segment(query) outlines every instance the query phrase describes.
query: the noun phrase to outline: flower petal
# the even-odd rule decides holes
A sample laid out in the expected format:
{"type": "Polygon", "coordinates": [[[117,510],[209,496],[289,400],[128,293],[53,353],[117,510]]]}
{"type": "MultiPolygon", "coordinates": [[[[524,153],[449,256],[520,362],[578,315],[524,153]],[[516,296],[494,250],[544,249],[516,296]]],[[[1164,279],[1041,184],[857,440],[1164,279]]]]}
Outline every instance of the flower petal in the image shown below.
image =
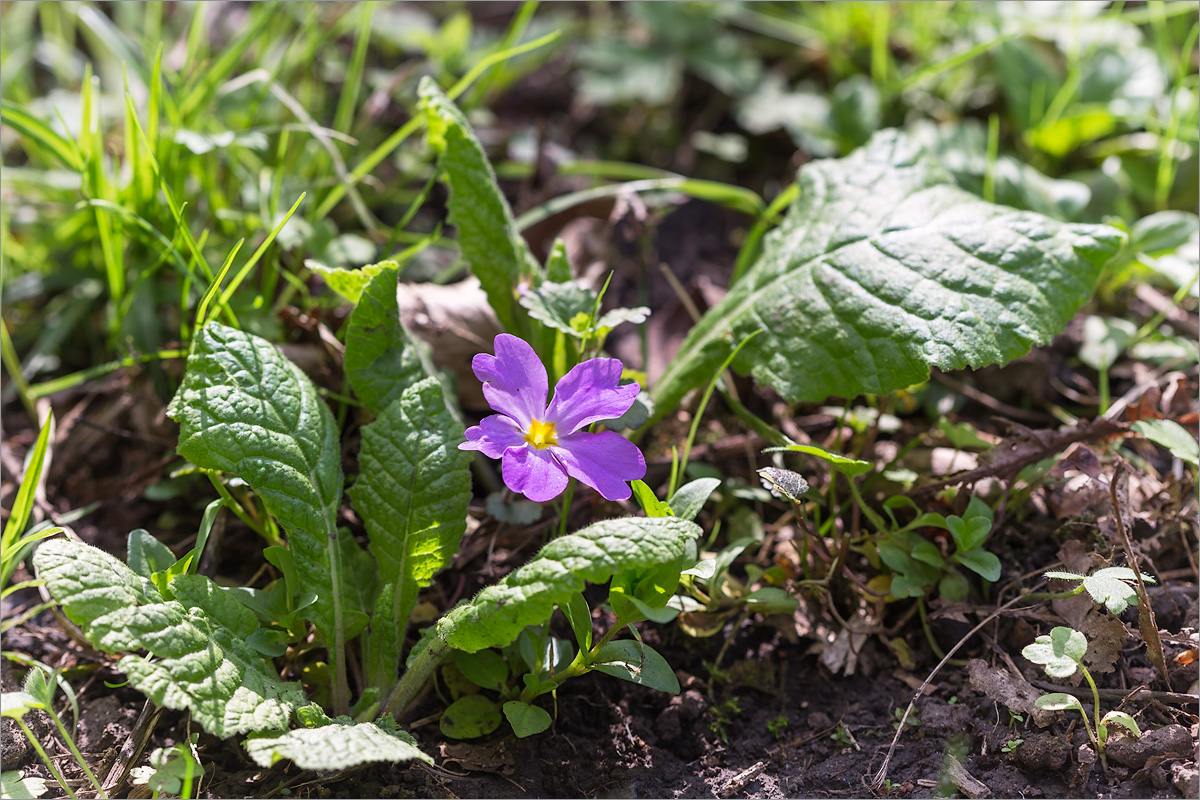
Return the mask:
{"type": "Polygon", "coordinates": [[[646,467],[644,457],[637,446],[616,432],[607,431],[599,433],[576,433],[559,438],[558,445],[549,448],[565,468],[568,474],[593,488],[608,500],[624,500],[632,496],[628,481],[639,479],[645,475],[646,467]]]}
{"type": "Polygon", "coordinates": [[[545,418],[548,383],[546,370],[531,346],[523,340],[509,334],[498,334],[494,341],[495,355],[477,354],[471,363],[475,374],[483,384],[483,394],[493,409],[511,417],[523,428],[527,428],[531,420],[545,418]]]}
{"type": "Polygon", "coordinates": [[[465,433],[467,440],[457,447],[461,450],[477,450],[490,458],[501,458],[506,450],[512,447],[524,446],[525,442],[523,434],[517,423],[511,418],[501,414],[485,417],[479,425],[468,428],[465,433]]]}
{"type": "Polygon", "coordinates": [[[556,423],[560,436],[573,433],[596,421],[614,419],[625,413],[633,403],[641,387],[636,383],[618,386],[623,364],[619,359],[597,358],[580,363],[568,372],[557,384],[554,397],[547,412],[548,419],[556,423]]]}
{"type": "Polygon", "coordinates": [[[504,453],[502,461],[502,474],[505,484],[513,491],[524,495],[531,500],[538,502],[548,501],[561,494],[566,487],[568,479],[563,467],[547,449],[538,449],[528,446],[510,448],[504,453]]]}

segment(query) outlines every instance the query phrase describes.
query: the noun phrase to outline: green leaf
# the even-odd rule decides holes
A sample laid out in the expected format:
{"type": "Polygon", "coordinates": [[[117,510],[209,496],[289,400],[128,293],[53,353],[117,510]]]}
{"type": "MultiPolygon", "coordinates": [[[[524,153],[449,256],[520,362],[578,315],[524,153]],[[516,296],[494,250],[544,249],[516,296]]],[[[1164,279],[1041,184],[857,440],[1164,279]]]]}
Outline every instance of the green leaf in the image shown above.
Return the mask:
{"type": "Polygon", "coordinates": [[[993,553],[983,550],[976,549],[965,552],[959,552],[954,556],[954,560],[971,570],[990,582],[995,582],[1001,577],[1002,566],[998,557],[993,553]]]}
{"type": "Polygon", "coordinates": [[[978,517],[967,519],[954,515],[946,517],[946,525],[954,540],[959,554],[964,554],[979,548],[986,540],[991,528],[991,520],[978,517]]]}
{"type": "Polygon", "coordinates": [[[432,759],[419,750],[414,739],[406,733],[395,729],[394,724],[366,722],[352,723],[343,717],[319,727],[295,729],[278,735],[259,735],[248,737],[244,743],[244,747],[253,761],[261,767],[269,767],[281,760],[288,759],[301,769],[340,770],[375,762],[399,762],[417,760],[432,764],[432,759]]]}
{"type": "Polygon", "coordinates": [[[675,518],[629,518],[600,521],[576,533],[562,537],[545,546],[531,562],[509,574],[498,584],[485,588],[470,602],[452,609],[437,624],[438,635],[452,647],[470,652],[511,643],[526,626],[541,623],[549,618],[555,605],[563,606],[589,582],[602,583],[616,573],[641,571],[681,559],[688,542],[700,535],[700,527],[691,522],[675,518]]]}
{"type": "Polygon", "coordinates": [[[128,566],[136,573],[145,578],[150,578],[156,572],[164,572],[176,563],[176,559],[172,551],[164,544],[143,529],[137,529],[129,533],[127,546],[128,556],[128,566]]]}
{"type": "Polygon", "coordinates": [[[471,694],[458,699],[445,709],[440,721],[441,732],[447,737],[457,739],[467,739],[480,737],[495,731],[501,722],[501,711],[493,701],[479,694],[471,694]]]}
{"type": "Polygon", "coordinates": [[[1112,366],[1124,351],[1126,347],[1136,333],[1136,327],[1131,321],[1115,318],[1107,318],[1091,315],[1084,320],[1083,333],[1083,341],[1080,348],[1079,357],[1084,364],[1098,370],[1112,366]]]}
{"type": "Polygon", "coordinates": [[[936,545],[927,540],[922,540],[915,545],[912,550],[910,555],[914,559],[938,568],[942,567],[944,562],[941,552],[936,545]]]}
{"type": "Polygon", "coordinates": [[[30,139],[40,147],[45,149],[73,172],[83,173],[85,169],[84,161],[75,142],[65,138],[54,131],[50,125],[24,108],[8,102],[0,102],[0,120],[14,130],[30,139]]]}
{"type": "Polygon", "coordinates": [[[355,393],[372,412],[379,415],[411,385],[433,374],[432,368],[423,361],[420,352],[400,321],[397,292],[397,273],[393,262],[382,262],[380,270],[364,288],[349,318],[346,335],[345,366],[346,376],[355,393]]]}
{"type": "Polygon", "coordinates": [[[1062,693],[1053,693],[1039,696],[1035,701],[1035,706],[1049,711],[1076,710],[1083,711],[1082,706],[1078,698],[1068,694],[1062,693]]]}
{"type": "Polygon", "coordinates": [[[553,328],[576,338],[582,338],[584,332],[571,323],[579,314],[590,315],[596,303],[596,292],[571,281],[556,283],[546,281],[521,295],[519,302],[521,306],[527,310],[530,317],[536,319],[553,328]]]}
{"type": "Polygon", "coordinates": [[[738,342],[756,330],[766,330],[739,353],[732,366],[777,390],[788,402],[819,401],[831,395],[885,394],[927,379],[931,366],[946,371],[1006,362],[1056,335],[1091,293],[1099,271],[1121,241],[1121,233],[1108,227],[1063,224],[1032,212],[1020,212],[985,202],[951,184],[948,174],[902,134],[885,130],[846,159],[809,162],[798,174],[800,190],[785,222],[770,235],[761,257],[719,303],[694,328],[653,391],[659,415],[675,408],[686,392],[704,381],[738,342]]]}
{"type": "MultiPolygon", "coordinates": [[[[1122,614],[1129,605],[1137,606],[1138,601],[1136,588],[1132,585],[1136,583],[1137,578],[1133,571],[1127,567],[1110,567],[1100,569],[1083,579],[1083,585],[1094,600],[1105,605],[1112,614],[1122,614]]],[[[1154,578],[1143,573],[1142,577],[1145,582],[1154,583],[1154,578]]]]}
{"type": "Polygon", "coordinates": [[[716,478],[701,478],[692,481],[678,488],[668,500],[668,504],[676,517],[685,520],[694,520],[705,503],[711,495],[721,484],[721,480],[716,478]]]}
{"type": "Polygon", "coordinates": [[[508,701],[503,704],[503,711],[511,726],[515,735],[519,738],[524,738],[543,732],[549,728],[553,720],[547,711],[533,704],[517,701],[508,701]]]}
{"type": "Polygon", "coordinates": [[[178,575],[169,581],[174,600],[165,602],[149,580],[142,578],[117,559],[93,547],[67,540],[51,540],[40,546],[33,562],[52,595],[62,603],[64,611],[98,649],[111,653],[146,649],[151,656],[124,655],[116,665],[140,691],[160,706],[190,710],[192,717],[207,731],[223,738],[252,731],[285,728],[293,709],[304,703],[303,691],[298,683],[284,682],[248,643],[260,627],[254,614],[204,576],[178,575]]]}
{"type": "Polygon", "coordinates": [[[792,444],[785,447],[765,448],[764,453],[785,452],[797,452],[812,456],[827,462],[836,470],[849,477],[853,477],[871,471],[872,465],[868,462],[859,460],[835,454],[813,445],[792,444]]]}
{"type": "Polygon", "coordinates": [[[168,415],[180,423],[179,454],[203,469],[217,470],[241,477],[257,494],[286,531],[301,583],[318,594],[316,602],[304,611],[330,644],[352,638],[365,627],[366,617],[343,610],[353,606],[340,565],[336,515],[342,492],[341,452],[338,430],[330,411],[308,378],[267,340],[212,322],[196,336],[181,387],[168,408],[168,415]]]}
{"type": "MultiPolygon", "coordinates": [[[[380,417],[362,429],[361,474],[349,492],[354,505],[363,518],[383,582],[395,586],[391,595],[390,626],[377,623],[372,625],[372,648],[381,654],[401,645],[418,593],[453,556],[466,529],[467,508],[471,497],[470,454],[456,447],[464,438],[464,429],[447,407],[439,379],[429,377],[407,388],[381,412],[380,417]],[[377,636],[391,637],[395,645],[383,647],[377,636]]],[[[372,654],[370,669],[373,681],[391,681],[383,676],[395,674],[395,660],[376,661],[372,654]]]]}
{"type": "Polygon", "coordinates": [[[763,615],[778,614],[791,614],[798,607],[798,600],[781,587],[767,586],[755,590],[745,597],[746,606],[755,612],[763,615]]]}
{"type": "Polygon", "coordinates": [[[5,692],[0,695],[0,716],[13,719],[20,718],[30,711],[42,708],[43,704],[29,693],[21,691],[22,692],[5,692]]]}
{"type": "Polygon", "coordinates": [[[1139,420],[1132,425],[1133,429],[1148,439],[1167,448],[1174,456],[1194,466],[1200,466],[1200,443],[1184,427],[1170,419],[1157,419],[1153,420],[1139,420]]]}
{"type": "Polygon", "coordinates": [[[585,651],[590,650],[593,637],[591,611],[583,594],[577,592],[571,596],[570,600],[565,604],[559,606],[567,618],[580,648],[585,651]]]}
{"type": "Polygon", "coordinates": [[[664,658],[650,647],[638,641],[626,639],[622,639],[609,642],[593,656],[591,667],[595,670],[615,677],[674,695],[680,694],[680,686],[674,672],[664,658]]]}
{"type": "Polygon", "coordinates": [[[633,480],[630,485],[634,497],[645,513],[650,518],[664,518],[674,516],[673,511],[670,505],[659,500],[653,490],[641,480],[633,480]]]}
{"type": "Polygon", "coordinates": [[[418,90],[426,117],[427,140],[440,157],[439,166],[450,190],[448,202],[449,222],[458,229],[458,240],[463,258],[484,289],[490,304],[505,330],[519,331],[516,290],[520,282],[540,274],[540,269],[526,243],[517,231],[511,209],[498,187],[496,177],[483,149],[461,112],[429,76],[421,80],[418,90]]]}
{"type": "Polygon", "coordinates": [[[353,303],[358,303],[361,294],[374,277],[386,269],[399,270],[396,262],[386,261],[368,265],[355,269],[344,269],[330,267],[309,258],[304,265],[321,276],[329,287],[346,299],[353,303]]]}
{"type": "Polygon", "coordinates": [[[499,692],[509,680],[509,665],[497,651],[489,649],[471,653],[454,651],[452,657],[454,665],[465,678],[479,687],[499,692]]]}
{"type": "Polygon", "coordinates": [[[48,792],[47,779],[32,777],[25,777],[22,772],[15,770],[0,773],[0,797],[16,800],[35,800],[48,792]]]}
{"type": "Polygon", "coordinates": [[[940,596],[952,603],[957,603],[965,601],[969,592],[969,585],[964,577],[957,572],[952,571],[947,573],[939,582],[938,589],[940,596]]]}
{"type": "Polygon", "coordinates": [[[1087,640],[1083,634],[1067,627],[1059,626],[1052,629],[1051,634],[1038,636],[1033,644],[1027,645],[1022,651],[1022,655],[1033,663],[1042,665],[1049,676],[1064,678],[1073,675],[1087,650],[1087,640]]]}

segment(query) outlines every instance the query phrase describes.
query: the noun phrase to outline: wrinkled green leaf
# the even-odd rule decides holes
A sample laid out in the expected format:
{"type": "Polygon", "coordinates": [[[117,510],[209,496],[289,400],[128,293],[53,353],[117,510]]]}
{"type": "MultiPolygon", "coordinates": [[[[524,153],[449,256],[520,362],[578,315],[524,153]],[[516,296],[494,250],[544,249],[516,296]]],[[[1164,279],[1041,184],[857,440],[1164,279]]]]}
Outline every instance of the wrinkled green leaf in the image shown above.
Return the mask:
{"type": "Polygon", "coordinates": [[[393,263],[383,261],[382,268],[364,288],[350,316],[346,334],[345,367],[346,376],[355,393],[372,412],[379,415],[411,385],[433,374],[431,366],[423,362],[420,352],[400,322],[397,293],[397,272],[393,263]]]}
{"type": "Polygon", "coordinates": [[[313,383],[269,341],[216,323],[209,323],[196,336],[181,387],[168,408],[168,414],[180,424],[179,454],[201,468],[222,471],[240,477],[252,488],[289,535],[289,542],[302,583],[317,593],[317,601],[305,611],[329,642],[335,641],[334,627],[342,627],[348,640],[363,629],[367,617],[350,613],[344,574],[333,568],[338,558],[336,515],[342,492],[341,452],[337,426],[327,405],[319,397],[313,383]]]}
{"type": "Polygon", "coordinates": [[[341,770],[368,763],[381,762],[393,763],[416,760],[432,763],[432,759],[419,750],[414,739],[405,732],[397,730],[389,716],[379,723],[369,722],[351,723],[345,716],[319,727],[295,729],[278,735],[261,735],[248,737],[243,745],[252,760],[261,767],[270,767],[280,760],[289,759],[300,769],[341,770]]]}
{"type": "Polygon", "coordinates": [[[575,337],[581,337],[583,332],[571,323],[579,314],[588,315],[594,309],[597,293],[572,281],[560,283],[544,282],[537,287],[526,292],[520,297],[519,304],[527,310],[531,318],[536,319],[553,328],[575,337]]]}
{"type": "Polygon", "coordinates": [[[694,328],[653,392],[658,413],[675,408],[685,393],[708,379],[736,343],[757,330],[765,329],[738,354],[733,367],[776,389],[788,401],[819,401],[830,395],[884,394],[927,379],[931,367],[948,370],[1007,362],[1059,332],[1080,304],[1090,296],[1100,269],[1121,241],[1121,233],[1108,227],[1063,224],[1031,212],[1020,212],[989,204],[950,184],[949,176],[910,140],[894,131],[884,131],[846,159],[810,162],[798,174],[800,190],[784,224],[770,235],[761,257],[719,303],[694,328]]]}
{"type": "MultiPolygon", "coordinates": [[[[397,647],[402,640],[420,588],[428,586],[435,573],[448,563],[456,551],[466,527],[467,507],[471,498],[470,454],[456,448],[464,439],[464,429],[447,407],[439,380],[427,378],[409,387],[383,410],[377,419],[362,429],[361,475],[349,492],[355,507],[362,516],[383,582],[395,586],[390,598],[392,627],[374,623],[371,637],[391,636],[397,647]]],[[[388,659],[377,663],[372,655],[372,679],[383,681],[394,672],[396,661],[388,659]]]]}
{"type": "Polygon", "coordinates": [[[564,605],[589,582],[598,583],[606,581],[615,573],[636,572],[678,560],[683,556],[687,542],[699,536],[700,527],[691,522],[675,518],[629,518],[600,521],[576,533],[562,537],[545,546],[531,562],[509,574],[498,584],[485,588],[470,602],[453,609],[437,623],[438,635],[452,647],[470,652],[511,643],[527,625],[542,623],[548,619],[555,605],[564,605]]]}
{"type": "Polygon", "coordinates": [[[505,330],[516,331],[518,318],[516,290],[520,282],[540,273],[540,268],[516,228],[511,209],[498,188],[496,177],[483,149],[461,112],[429,76],[421,80],[418,90],[426,117],[428,142],[440,156],[439,166],[450,189],[448,203],[450,223],[457,227],[462,256],[486,293],[490,304],[505,330]]]}
{"type": "Polygon", "coordinates": [[[292,710],[305,702],[300,684],[281,681],[275,672],[247,642],[260,628],[253,613],[203,575],[176,575],[169,583],[175,600],[165,601],[150,581],[137,575],[119,560],[91,546],[65,540],[51,540],[40,546],[33,560],[52,595],[61,602],[64,611],[98,649],[111,653],[146,650],[151,656],[124,655],[116,667],[156,704],[176,709],[186,709],[205,730],[224,738],[240,733],[286,728],[292,710]]]}

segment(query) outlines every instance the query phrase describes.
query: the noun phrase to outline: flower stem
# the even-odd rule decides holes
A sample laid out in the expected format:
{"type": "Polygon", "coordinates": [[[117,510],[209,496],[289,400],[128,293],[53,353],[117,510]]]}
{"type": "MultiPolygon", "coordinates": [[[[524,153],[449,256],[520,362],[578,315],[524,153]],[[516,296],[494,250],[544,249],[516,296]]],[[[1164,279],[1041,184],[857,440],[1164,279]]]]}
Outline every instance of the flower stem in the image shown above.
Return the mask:
{"type": "Polygon", "coordinates": [[[575,478],[570,478],[565,491],[561,507],[559,524],[556,538],[565,535],[572,501],[576,483],[575,478]]]}
{"type": "Polygon", "coordinates": [[[72,800],[76,800],[77,796],[72,790],[68,784],[66,779],[48,755],[31,730],[21,718],[15,718],[15,720],[22,730],[38,754],[53,776],[59,783],[67,794],[72,800]]]}

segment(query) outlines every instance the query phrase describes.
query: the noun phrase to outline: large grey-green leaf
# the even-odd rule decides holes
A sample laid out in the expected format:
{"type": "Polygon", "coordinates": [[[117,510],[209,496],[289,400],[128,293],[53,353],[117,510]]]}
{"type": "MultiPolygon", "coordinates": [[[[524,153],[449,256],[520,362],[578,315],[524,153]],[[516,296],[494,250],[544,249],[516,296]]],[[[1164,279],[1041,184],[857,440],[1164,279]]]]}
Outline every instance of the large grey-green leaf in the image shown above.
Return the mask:
{"type": "Polygon", "coordinates": [[[204,576],[176,575],[169,584],[174,599],[166,601],[150,581],[136,574],[118,559],[93,547],[66,540],[50,540],[37,549],[33,559],[39,575],[70,618],[99,650],[114,653],[146,649],[151,656],[126,655],[116,664],[132,684],[160,706],[190,710],[193,718],[212,734],[223,737],[254,731],[286,728],[293,709],[306,702],[300,684],[281,681],[270,665],[245,642],[260,628],[254,614],[204,576]]]}
{"type": "Polygon", "coordinates": [[[338,720],[320,727],[295,729],[279,735],[252,736],[246,739],[244,746],[252,760],[261,767],[270,767],[280,760],[289,759],[302,769],[340,770],[372,762],[398,762],[416,760],[433,763],[431,758],[419,750],[414,739],[409,735],[392,727],[386,729],[372,722],[350,723],[338,720]]]}
{"type": "MultiPolygon", "coordinates": [[[[231,473],[243,479],[262,499],[267,509],[286,530],[302,582],[319,596],[309,610],[312,620],[331,642],[340,600],[334,592],[343,577],[333,570],[330,541],[337,541],[336,516],[342,489],[338,430],[329,408],[319,397],[311,381],[271,343],[256,336],[211,322],[196,337],[181,387],[169,406],[168,414],[180,423],[179,454],[199,467],[231,473]]],[[[366,621],[354,620],[359,631],[366,621]]]]}
{"type": "Polygon", "coordinates": [[[989,204],[954,186],[947,174],[903,134],[885,130],[846,159],[811,162],[798,172],[799,194],[782,226],[771,234],[761,257],[720,303],[702,317],[653,391],[657,415],[670,412],[687,391],[709,379],[733,346],[758,329],[765,330],[740,352],[733,367],[776,389],[789,401],[819,401],[831,395],[883,394],[927,379],[931,367],[947,370],[1006,362],[1056,334],[1091,293],[1100,270],[1123,236],[1113,228],[1060,223],[1038,214],[989,204]]]}
{"type": "MultiPolygon", "coordinates": [[[[467,508],[471,497],[470,454],[456,448],[464,439],[464,429],[447,407],[439,380],[429,377],[409,387],[370,424],[362,429],[361,475],[349,492],[355,507],[362,516],[383,582],[395,586],[394,592],[385,592],[381,599],[391,603],[392,631],[384,631],[378,616],[372,631],[372,650],[391,650],[376,642],[374,637],[391,635],[400,643],[421,587],[428,586],[434,574],[444,566],[455,553],[466,526],[467,508]]],[[[397,661],[372,666],[372,672],[384,667],[394,676],[397,661]]]]}
{"type": "Polygon", "coordinates": [[[496,315],[506,330],[517,331],[519,314],[516,298],[516,288],[521,281],[540,273],[540,268],[515,225],[511,209],[498,188],[496,177],[483,149],[461,112],[430,77],[424,77],[418,87],[426,117],[428,141],[440,157],[440,165],[451,192],[448,202],[449,220],[458,230],[458,240],[463,258],[480,282],[496,315]]]}
{"type": "Polygon", "coordinates": [[[509,574],[498,584],[485,588],[470,602],[452,609],[437,625],[438,635],[452,647],[469,652],[511,643],[527,625],[542,623],[549,619],[555,605],[567,606],[574,594],[584,588],[585,582],[600,583],[619,573],[640,571],[682,558],[688,542],[698,536],[702,529],[692,522],[675,518],[629,518],[600,521],[576,533],[562,537],[545,546],[531,562],[509,574]]]}
{"type": "Polygon", "coordinates": [[[383,262],[382,267],[362,290],[348,323],[346,338],[345,365],[346,376],[355,392],[372,412],[379,414],[408,387],[432,373],[432,367],[423,362],[421,354],[400,322],[397,293],[397,271],[395,263],[383,262]]]}

